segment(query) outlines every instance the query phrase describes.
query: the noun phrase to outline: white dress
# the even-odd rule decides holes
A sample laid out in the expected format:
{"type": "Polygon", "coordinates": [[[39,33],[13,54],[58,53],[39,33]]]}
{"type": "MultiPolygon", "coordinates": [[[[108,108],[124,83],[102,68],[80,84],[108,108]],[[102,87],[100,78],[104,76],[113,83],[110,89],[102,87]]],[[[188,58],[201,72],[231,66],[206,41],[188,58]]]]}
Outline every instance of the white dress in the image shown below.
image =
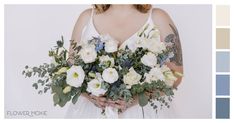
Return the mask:
{"type": "MultiPolygon", "coordinates": [[[[102,110],[94,105],[94,104],[84,97],[82,96],[80,96],[76,104],[69,103],[66,105],[69,105],[65,118],[73,118],[82,119],[99,118],[103,118],[103,115],[101,114],[102,110]]],[[[171,103],[169,109],[165,107],[164,106],[162,110],[159,109],[157,113],[156,112],[150,105],[151,104],[146,105],[143,109],[144,109],[144,118],[148,118],[146,119],[153,118],[172,118],[176,117],[174,115],[175,113],[173,108],[173,104],[171,103]]],[[[81,41],[86,41],[90,39],[94,36],[100,36],[93,23],[93,15],[94,13],[93,10],[89,21],[82,31],[81,41]]],[[[139,105],[136,105],[129,108],[124,112],[117,117],[121,118],[143,118],[142,109],[139,105]]],[[[137,32],[134,34],[122,43],[120,47],[124,47],[129,43],[132,41],[133,41],[137,34],[137,32]]],[[[154,25],[151,15],[152,11],[152,8],[151,10],[148,19],[142,27],[143,28],[145,25],[149,24],[150,25],[154,25]]],[[[140,31],[141,29],[140,30],[137,31],[140,31]]]]}

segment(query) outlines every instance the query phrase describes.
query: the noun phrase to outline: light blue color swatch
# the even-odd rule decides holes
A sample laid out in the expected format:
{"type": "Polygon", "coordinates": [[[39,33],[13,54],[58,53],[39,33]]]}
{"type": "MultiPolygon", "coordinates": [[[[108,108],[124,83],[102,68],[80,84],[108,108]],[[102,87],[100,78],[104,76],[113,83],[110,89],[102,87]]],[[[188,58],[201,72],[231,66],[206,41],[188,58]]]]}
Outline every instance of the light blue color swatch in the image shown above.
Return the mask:
{"type": "Polygon", "coordinates": [[[230,70],[230,53],[228,52],[216,52],[216,72],[229,72],[230,70]]]}

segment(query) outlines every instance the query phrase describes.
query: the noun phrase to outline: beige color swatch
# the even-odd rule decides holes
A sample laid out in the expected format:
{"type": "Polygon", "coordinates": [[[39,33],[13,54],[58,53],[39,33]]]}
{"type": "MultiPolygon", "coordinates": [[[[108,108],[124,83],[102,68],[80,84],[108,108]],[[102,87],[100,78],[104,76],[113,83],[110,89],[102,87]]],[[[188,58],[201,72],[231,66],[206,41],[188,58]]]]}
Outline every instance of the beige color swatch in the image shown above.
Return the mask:
{"type": "Polygon", "coordinates": [[[219,49],[229,49],[230,47],[230,29],[224,28],[216,28],[216,48],[219,49]]]}
{"type": "Polygon", "coordinates": [[[229,26],[230,24],[230,7],[227,5],[219,5],[217,6],[216,7],[216,26],[229,26]]]}

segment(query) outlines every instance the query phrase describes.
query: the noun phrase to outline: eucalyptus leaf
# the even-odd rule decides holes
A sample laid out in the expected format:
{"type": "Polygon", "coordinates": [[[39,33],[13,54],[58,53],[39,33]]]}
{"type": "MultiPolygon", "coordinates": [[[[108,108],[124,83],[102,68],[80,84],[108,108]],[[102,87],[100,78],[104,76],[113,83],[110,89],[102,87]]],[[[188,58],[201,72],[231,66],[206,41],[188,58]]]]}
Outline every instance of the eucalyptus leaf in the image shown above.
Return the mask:
{"type": "Polygon", "coordinates": [[[78,91],[76,95],[72,98],[72,103],[74,104],[77,102],[79,95],[80,97],[81,91],[78,91]]]}
{"type": "Polygon", "coordinates": [[[140,97],[138,97],[139,103],[139,105],[142,107],[146,106],[148,103],[148,98],[144,93],[140,93],[138,96],[140,97]]]}
{"type": "Polygon", "coordinates": [[[60,101],[58,94],[55,93],[53,96],[54,105],[58,104],[60,101]]]}
{"type": "Polygon", "coordinates": [[[38,89],[38,84],[36,83],[35,82],[32,86],[36,89],[38,89]]]}

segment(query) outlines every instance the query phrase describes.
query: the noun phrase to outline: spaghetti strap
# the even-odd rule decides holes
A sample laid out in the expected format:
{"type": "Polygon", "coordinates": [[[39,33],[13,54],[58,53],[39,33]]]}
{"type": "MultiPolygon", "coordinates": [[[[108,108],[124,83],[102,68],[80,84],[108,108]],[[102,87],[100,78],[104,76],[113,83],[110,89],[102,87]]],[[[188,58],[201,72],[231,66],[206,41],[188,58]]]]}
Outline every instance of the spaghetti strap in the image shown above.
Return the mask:
{"type": "Polygon", "coordinates": [[[149,12],[151,12],[149,14],[149,18],[152,19],[152,15],[153,9],[152,7],[149,12]]]}
{"type": "Polygon", "coordinates": [[[154,24],[152,16],[153,10],[153,9],[152,7],[149,11],[149,15],[148,22],[152,24],[154,24]]]}
{"type": "Polygon", "coordinates": [[[95,11],[93,7],[92,9],[91,13],[91,17],[89,18],[93,19],[94,11],[95,11]]]}

